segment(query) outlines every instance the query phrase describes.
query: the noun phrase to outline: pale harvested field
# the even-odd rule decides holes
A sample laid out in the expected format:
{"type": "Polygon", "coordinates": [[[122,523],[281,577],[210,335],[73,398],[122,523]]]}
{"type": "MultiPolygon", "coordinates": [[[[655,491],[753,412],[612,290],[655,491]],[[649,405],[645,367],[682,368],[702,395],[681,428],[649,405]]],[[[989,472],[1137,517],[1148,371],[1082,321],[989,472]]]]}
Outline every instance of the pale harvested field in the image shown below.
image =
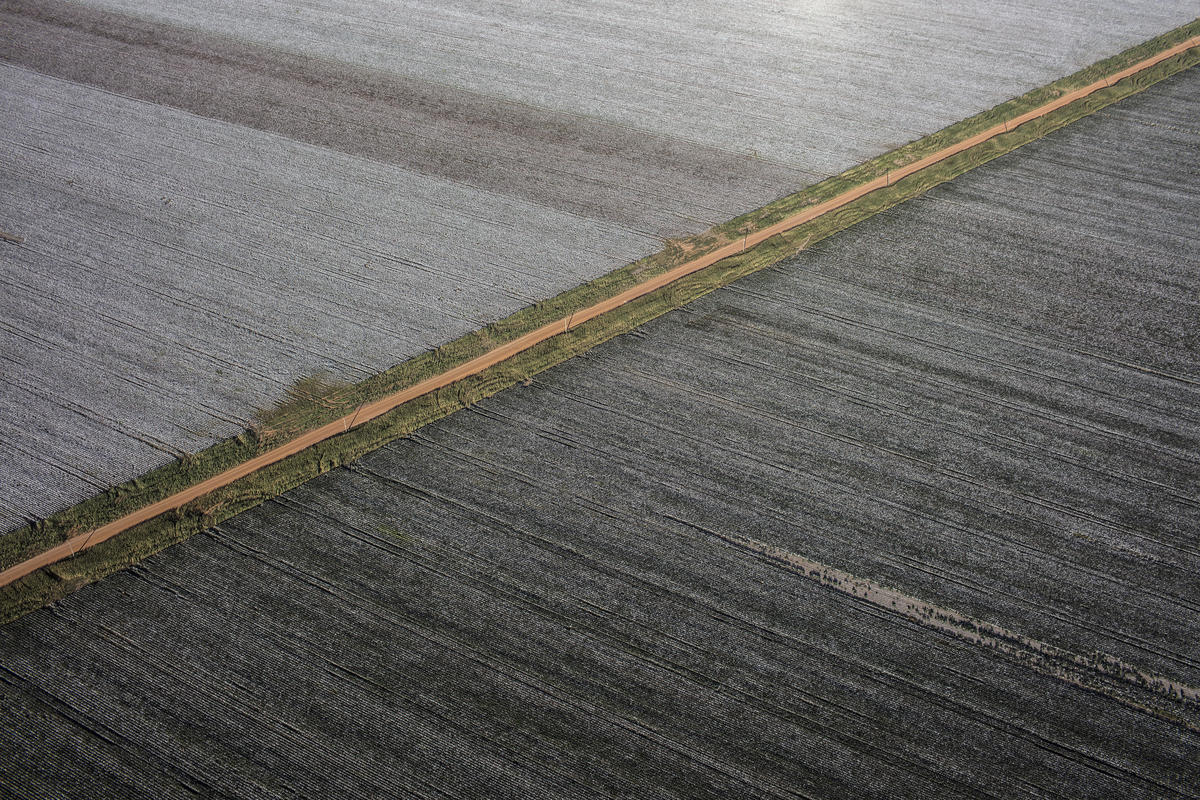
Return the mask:
{"type": "Polygon", "coordinates": [[[1194,169],[1200,74],[1192,70],[829,240],[776,269],[756,275],[362,459],[0,630],[2,772],[11,791],[174,797],[209,792],[248,797],[376,793],[436,797],[1200,797],[1200,709],[1177,704],[1181,724],[1124,704],[1107,687],[1092,692],[939,631],[932,623],[807,578],[794,564],[813,560],[1079,654],[1098,650],[1196,687],[1200,682],[1199,350],[1196,345],[1198,179],[1194,169]]]}
{"type": "Polygon", "coordinates": [[[40,517],[238,431],[299,377],[323,370],[338,379],[357,379],[658,248],[661,236],[697,231],[1188,20],[1195,9],[1174,0],[1132,13],[1121,3],[1074,3],[1053,11],[1023,6],[884,4],[812,8],[804,18],[755,4],[705,4],[649,16],[640,5],[425,5],[383,13],[379,4],[157,3],[151,20],[142,5],[5,0],[0,5],[0,143],[6,155],[0,187],[0,229],[25,239],[0,246],[0,465],[0,531],[40,517]]]}
{"type": "Polygon", "coordinates": [[[569,265],[592,262],[612,269],[640,255],[650,241],[622,226],[593,220],[265,134],[181,115],[173,110],[111,96],[16,68],[1,66],[3,104],[16,112],[0,120],[3,145],[21,154],[7,171],[4,191],[20,197],[22,208],[8,209],[6,227],[25,232],[26,245],[0,250],[0,327],[3,488],[0,505],[10,513],[44,513],[164,462],[174,452],[194,450],[244,429],[256,407],[268,405],[300,374],[322,368],[344,378],[363,378],[399,360],[490,322],[500,312],[575,285],[587,275],[569,265]],[[76,150],[85,141],[96,147],[95,159],[82,162],[76,150]]]}
{"type": "Polygon", "coordinates": [[[713,0],[660,4],[613,0],[583,3],[408,0],[399,4],[385,0],[261,0],[250,6],[236,0],[166,0],[149,9],[137,0],[85,0],[86,7],[114,10],[453,87],[742,154],[750,153],[826,176],[1028,91],[1195,18],[1196,5],[1185,0],[1140,3],[1064,1],[1049,6],[1037,0],[934,2],[927,0],[820,0],[802,3],[713,0]]]}

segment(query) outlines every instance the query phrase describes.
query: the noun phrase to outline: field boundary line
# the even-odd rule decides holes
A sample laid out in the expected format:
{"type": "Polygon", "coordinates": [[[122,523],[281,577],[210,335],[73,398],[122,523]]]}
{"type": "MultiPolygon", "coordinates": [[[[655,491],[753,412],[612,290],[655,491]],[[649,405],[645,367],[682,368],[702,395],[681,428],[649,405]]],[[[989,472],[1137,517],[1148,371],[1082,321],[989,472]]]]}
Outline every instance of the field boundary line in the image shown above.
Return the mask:
{"type": "Polygon", "coordinates": [[[395,392],[361,405],[355,410],[195,484],[98,527],[73,535],[56,545],[0,571],[0,589],[39,570],[89,550],[142,523],[183,507],[213,492],[334,437],[356,429],[412,401],[479,374],[560,334],[565,334],[594,319],[754,247],[774,237],[846,207],[875,192],[893,186],[944,161],[1063,108],[1200,45],[1200,36],[1193,36],[1133,64],[1047,102],[1008,121],[1001,122],[903,166],[890,168],[883,174],[753,232],[743,233],[731,242],[649,278],[603,300],[571,312],[454,367],[395,392]]]}

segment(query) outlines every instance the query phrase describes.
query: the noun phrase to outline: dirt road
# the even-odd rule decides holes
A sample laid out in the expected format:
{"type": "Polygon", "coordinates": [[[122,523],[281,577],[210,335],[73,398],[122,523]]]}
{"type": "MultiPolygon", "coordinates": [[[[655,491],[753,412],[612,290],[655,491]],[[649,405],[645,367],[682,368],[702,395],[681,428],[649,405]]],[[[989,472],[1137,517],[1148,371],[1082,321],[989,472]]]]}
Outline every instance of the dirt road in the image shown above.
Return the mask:
{"type": "Polygon", "coordinates": [[[36,556],[0,572],[0,586],[7,585],[35,571],[86,550],[156,516],[178,508],[313,445],[368,422],[405,403],[487,369],[558,334],[563,333],[605,313],[773,237],[830,212],[952,156],[1041,117],[1200,44],[1200,37],[1194,37],[1103,79],[1064,95],[1009,122],[1000,124],[781,221],[730,244],[671,269],[613,297],[559,319],[446,372],[364,406],[357,411],[307,433],[283,445],[195,485],[86,533],[80,534],[36,556]]]}

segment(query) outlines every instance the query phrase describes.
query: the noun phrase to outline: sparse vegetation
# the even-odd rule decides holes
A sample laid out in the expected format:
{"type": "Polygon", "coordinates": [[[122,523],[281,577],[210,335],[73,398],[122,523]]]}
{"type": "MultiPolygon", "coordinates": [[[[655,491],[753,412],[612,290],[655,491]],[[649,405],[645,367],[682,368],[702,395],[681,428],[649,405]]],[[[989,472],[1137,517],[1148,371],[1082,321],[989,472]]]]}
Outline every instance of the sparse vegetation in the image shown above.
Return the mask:
{"type": "Polygon", "coordinates": [[[340,415],[346,413],[349,407],[348,397],[352,394],[353,385],[333,378],[326,373],[318,372],[298,379],[287,391],[284,396],[270,408],[259,410],[254,416],[254,424],[251,430],[259,442],[263,444],[287,440],[313,427],[328,414],[340,415]]]}

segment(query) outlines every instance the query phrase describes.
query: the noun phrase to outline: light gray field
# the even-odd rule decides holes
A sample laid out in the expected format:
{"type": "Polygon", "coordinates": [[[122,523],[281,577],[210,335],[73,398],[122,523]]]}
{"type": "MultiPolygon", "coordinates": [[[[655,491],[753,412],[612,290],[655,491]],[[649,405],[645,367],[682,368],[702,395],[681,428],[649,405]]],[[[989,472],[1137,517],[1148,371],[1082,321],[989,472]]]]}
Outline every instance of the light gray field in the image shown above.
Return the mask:
{"type": "Polygon", "coordinates": [[[15,525],[23,514],[44,514],[244,428],[255,408],[270,405],[300,374],[323,369],[343,378],[360,379],[491,321],[496,317],[634,259],[651,247],[647,238],[628,229],[262,133],[107,94],[0,64],[0,147],[15,154],[3,171],[4,228],[23,232],[25,245],[0,247],[0,460],[3,466],[0,524],[15,525]]]}
{"type": "Polygon", "coordinates": [[[1200,194],[1195,162],[1200,71],[1192,70],[839,235],[773,270],[754,275],[496,396],[0,630],[0,773],[14,793],[175,797],[214,792],[246,797],[391,794],[421,797],[926,797],[1198,798],[1200,734],[1191,729],[1056,679],[915,622],[901,610],[819,585],[746,539],[835,567],[1084,655],[1096,649],[1200,686],[1200,349],[1196,345],[1200,194]]]}
{"type": "Polygon", "coordinates": [[[1191,5],[1172,1],[1132,12],[1120,4],[1071,4],[1051,10],[1016,5],[818,4],[783,12],[765,4],[703,4],[661,9],[619,4],[334,5],[158,3],[149,22],[142,4],[1,0],[0,5],[0,116],[0,228],[27,241],[0,246],[0,278],[5,284],[0,335],[0,531],[40,517],[232,433],[296,379],[317,371],[353,380],[657,249],[659,237],[697,231],[1186,21],[1191,5]]]}
{"type": "Polygon", "coordinates": [[[742,153],[752,152],[820,174],[831,175],[1194,19],[1198,12],[1192,0],[1137,2],[1067,0],[1049,5],[1038,0],[944,2],[924,0],[811,0],[800,2],[705,0],[684,3],[598,2],[490,2],[486,0],[395,2],[388,0],[260,0],[251,12],[238,0],[166,0],[150,10],[138,0],[84,0],[87,4],[379,69],[742,153]]]}

